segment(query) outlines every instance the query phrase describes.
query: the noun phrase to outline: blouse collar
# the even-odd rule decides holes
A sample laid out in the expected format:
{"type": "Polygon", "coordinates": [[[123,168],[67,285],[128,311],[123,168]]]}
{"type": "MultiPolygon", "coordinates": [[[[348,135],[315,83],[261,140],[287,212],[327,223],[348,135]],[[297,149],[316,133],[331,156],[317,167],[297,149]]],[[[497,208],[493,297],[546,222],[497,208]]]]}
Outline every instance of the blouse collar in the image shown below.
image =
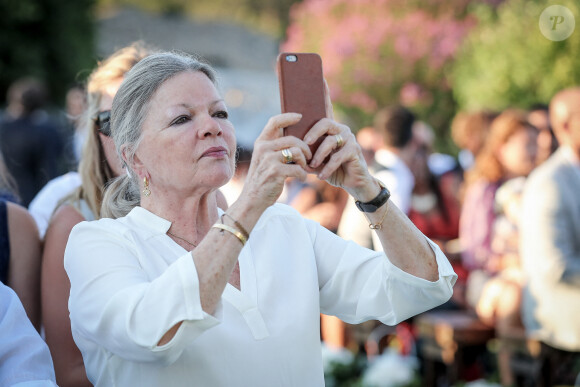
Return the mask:
{"type": "Polygon", "coordinates": [[[168,231],[171,226],[171,222],[147,210],[140,206],[135,206],[126,217],[128,222],[136,224],[140,228],[148,231],[154,234],[164,234],[168,231]]]}
{"type": "MultiPolygon", "coordinates": [[[[166,234],[169,229],[170,229],[172,222],[157,215],[140,206],[135,206],[126,217],[128,222],[134,224],[139,228],[147,231],[154,235],[161,234],[166,234]]],[[[218,216],[222,215],[224,211],[218,207],[218,216]]]]}

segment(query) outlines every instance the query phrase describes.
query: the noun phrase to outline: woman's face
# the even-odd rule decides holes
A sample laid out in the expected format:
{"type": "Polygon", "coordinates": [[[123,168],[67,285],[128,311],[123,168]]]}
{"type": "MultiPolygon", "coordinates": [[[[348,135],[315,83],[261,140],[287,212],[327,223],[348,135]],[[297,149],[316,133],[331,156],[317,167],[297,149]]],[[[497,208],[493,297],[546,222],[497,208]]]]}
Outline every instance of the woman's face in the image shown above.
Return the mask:
{"type": "Polygon", "coordinates": [[[533,169],[536,165],[537,141],[537,130],[532,127],[527,127],[518,130],[510,136],[506,142],[499,148],[499,160],[508,174],[515,176],[527,176],[533,169]]]}
{"type": "MultiPolygon", "coordinates": [[[[108,164],[116,176],[118,176],[124,173],[123,163],[118,156],[113,139],[99,132],[99,136],[104,152],[108,164]]],[[[112,82],[106,87],[102,93],[99,108],[99,112],[111,110],[114,97],[118,90],[121,84],[123,79],[119,78],[118,80],[112,82]]]]}
{"type": "Polygon", "coordinates": [[[189,196],[195,191],[206,192],[217,188],[227,183],[234,173],[235,153],[236,145],[234,128],[229,120],[225,104],[211,80],[204,73],[188,71],[175,76],[165,82],[156,92],[150,101],[149,108],[142,128],[143,138],[135,154],[137,172],[141,178],[145,176],[149,177],[151,191],[158,193],[181,193],[189,196]]]}

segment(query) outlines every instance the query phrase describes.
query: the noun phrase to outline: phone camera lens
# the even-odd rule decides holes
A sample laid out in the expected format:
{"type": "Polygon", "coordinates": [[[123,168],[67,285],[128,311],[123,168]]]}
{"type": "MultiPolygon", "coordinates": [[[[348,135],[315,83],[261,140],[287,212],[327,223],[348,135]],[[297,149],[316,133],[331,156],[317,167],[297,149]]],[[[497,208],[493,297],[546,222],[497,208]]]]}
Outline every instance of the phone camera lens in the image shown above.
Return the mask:
{"type": "Polygon", "coordinates": [[[296,55],[286,55],[286,61],[289,62],[296,62],[297,60],[297,59],[296,55]]]}

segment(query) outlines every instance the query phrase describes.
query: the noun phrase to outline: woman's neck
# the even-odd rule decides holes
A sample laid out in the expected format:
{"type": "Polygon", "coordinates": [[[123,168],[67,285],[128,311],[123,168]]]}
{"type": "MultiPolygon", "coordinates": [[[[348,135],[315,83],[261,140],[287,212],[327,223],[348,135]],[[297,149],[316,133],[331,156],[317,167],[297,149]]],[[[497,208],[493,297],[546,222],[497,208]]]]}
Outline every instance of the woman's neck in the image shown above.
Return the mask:
{"type": "Polygon", "coordinates": [[[142,200],[142,207],[171,222],[170,233],[179,237],[197,244],[201,241],[211,227],[218,219],[218,215],[215,191],[211,191],[205,194],[188,197],[184,199],[173,198],[165,200],[151,196],[146,200],[142,200]]]}

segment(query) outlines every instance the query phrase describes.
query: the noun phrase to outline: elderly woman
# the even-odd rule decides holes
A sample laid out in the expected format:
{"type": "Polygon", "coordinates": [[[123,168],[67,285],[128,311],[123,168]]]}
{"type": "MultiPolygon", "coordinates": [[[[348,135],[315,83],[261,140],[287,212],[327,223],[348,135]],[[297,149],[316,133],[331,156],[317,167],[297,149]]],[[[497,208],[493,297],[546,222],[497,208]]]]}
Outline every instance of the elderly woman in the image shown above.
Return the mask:
{"type": "Polygon", "coordinates": [[[256,142],[246,183],[240,197],[225,213],[216,205],[216,191],[234,175],[235,133],[224,102],[216,88],[214,71],[208,66],[183,54],[161,53],[144,58],[127,75],[115,97],[112,110],[112,136],[129,173],[117,178],[107,189],[102,209],[114,218],[82,223],[73,228],[65,255],[65,267],[71,282],[69,305],[73,335],[83,355],[89,379],[96,385],[180,386],[185,385],[220,386],[323,385],[319,319],[320,312],[335,315],[348,322],[356,323],[375,318],[391,325],[449,300],[456,277],[444,255],[388,200],[388,190],[370,176],[360,150],[349,128],[330,119],[319,120],[303,140],[282,136],[282,128],[298,122],[301,117],[293,112],[272,117],[256,142]],[[386,253],[373,252],[341,238],[276,201],[287,177],[306,178],[307,173],[316,173],[318,177],[346,190],[367,213],[371,225],[379,235],[386,253]],[[314,156],[308,146],[322,135],[328,135],[314,156]]]}

